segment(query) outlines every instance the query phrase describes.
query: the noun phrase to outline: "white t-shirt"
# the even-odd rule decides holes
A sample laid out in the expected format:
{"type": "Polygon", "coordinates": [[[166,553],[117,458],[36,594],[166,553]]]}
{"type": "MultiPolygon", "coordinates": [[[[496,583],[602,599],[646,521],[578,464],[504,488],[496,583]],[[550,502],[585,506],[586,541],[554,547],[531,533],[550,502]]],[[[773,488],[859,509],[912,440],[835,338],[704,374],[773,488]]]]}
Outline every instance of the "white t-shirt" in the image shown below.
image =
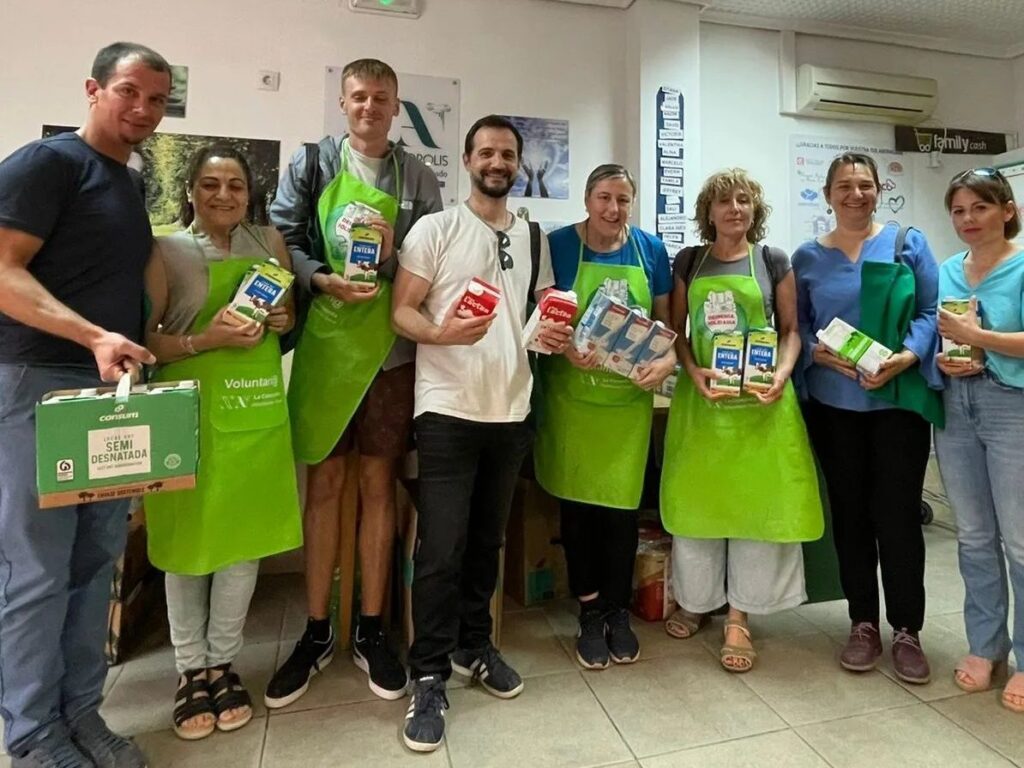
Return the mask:
{"type": "Polygon", "coordinates": [[[347,155],[347,171],[368,186],[375,187],[384,158],[374,158],[363,154],[354,149],[346,141],[344,151],[347,155]]]}
{"type": "MultiPolygon", "coordinates": [[[[508,232],[513,268],[500,270],[496,233],[463,203],[456,207],[421,217],[407,234],[399,257],[402,268],[432,283],[420,311],[438,326],[453,303],[457,302],[474,276],[500,289],[501,297],[496,310],[496,317],[486,335],[474,345],[418,345],[416,361],[415,415],[432,412],[472,421],[493,423],[522,421],[529,415],[532,377],[522,339],[531,272],[529,224],[517,216],[508,232]]],[[[555,284],[547,239],[542,233],[537,291],[555,284]]]]}

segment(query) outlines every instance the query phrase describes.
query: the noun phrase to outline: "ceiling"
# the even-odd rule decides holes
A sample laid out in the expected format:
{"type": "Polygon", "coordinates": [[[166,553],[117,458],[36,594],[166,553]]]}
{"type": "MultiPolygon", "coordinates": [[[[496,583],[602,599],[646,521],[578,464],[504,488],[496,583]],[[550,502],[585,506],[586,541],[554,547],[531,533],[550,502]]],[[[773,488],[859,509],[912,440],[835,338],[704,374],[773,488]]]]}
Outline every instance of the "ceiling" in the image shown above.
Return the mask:
{"type": "MultiPolygon", "coordinates": [[[[865,39],[879,38],[917,46],[1001,58],[1012,58],[1024,54],[1024,0],[676,0],[702,7],[702,21],[777,29],[790,29],[799,32],[865,39]]],[[[628,8],[635,0],[559,0],[616,8],[628,8]]]]}

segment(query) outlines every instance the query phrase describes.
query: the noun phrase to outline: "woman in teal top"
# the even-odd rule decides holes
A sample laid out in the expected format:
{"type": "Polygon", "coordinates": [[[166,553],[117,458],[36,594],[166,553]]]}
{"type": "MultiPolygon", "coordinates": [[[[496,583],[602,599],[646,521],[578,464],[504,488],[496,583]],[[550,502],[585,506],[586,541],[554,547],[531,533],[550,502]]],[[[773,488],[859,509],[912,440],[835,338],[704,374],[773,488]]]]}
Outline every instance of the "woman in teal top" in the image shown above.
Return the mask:
{"type": "Polygon", "coordinates": [[[959,315],[941,308],[937,325],[945,347],[951,342],[970,345],[975,353],[967,359],[939,354],[938,366],[950,378],[944,394],[946,426],[935,435],[940,472],[957,521],[959,564],[966,591],[964,617],[970,653],[956,666],[955,683],[968,692],[987,690],[1006,669],[1007,658],[1012,649],[1018,670],[1003,690],[1002,705],[1015,712],[1024,713],[1024,249],[1010,241],[1021,231],[1020,216],[1009,184],[1000,172],[983,167],[954,176],[944,200],[958,235],[969,248],[945,261],[940,268],[939,298],[969,300],[968,312],[959,315]],[[1014,597],[1014,626],[1008,630],[1009,583],[1014,597]]]}

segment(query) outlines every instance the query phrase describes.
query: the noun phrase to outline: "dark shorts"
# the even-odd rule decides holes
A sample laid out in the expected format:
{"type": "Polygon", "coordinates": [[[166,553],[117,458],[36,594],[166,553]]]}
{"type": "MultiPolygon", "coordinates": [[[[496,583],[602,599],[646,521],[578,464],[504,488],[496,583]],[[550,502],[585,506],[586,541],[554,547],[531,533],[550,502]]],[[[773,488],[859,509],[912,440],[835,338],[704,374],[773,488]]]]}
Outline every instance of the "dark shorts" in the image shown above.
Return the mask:
{"type": "Polygon", "coordinates": [[[379,371],[338,442],[328,456],[332,457],[344,455],[357,448],[360,454],[385,458],[401,458],[410,450],[414,408],[415,363],[408,363],[392,369],[379,371]]]}

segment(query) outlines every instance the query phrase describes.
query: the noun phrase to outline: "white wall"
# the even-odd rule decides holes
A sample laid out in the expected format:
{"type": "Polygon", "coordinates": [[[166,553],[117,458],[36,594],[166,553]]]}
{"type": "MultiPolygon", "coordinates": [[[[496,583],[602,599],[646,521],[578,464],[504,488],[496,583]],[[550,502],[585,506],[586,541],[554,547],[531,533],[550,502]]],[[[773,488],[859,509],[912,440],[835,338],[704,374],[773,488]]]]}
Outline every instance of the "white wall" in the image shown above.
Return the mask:
{"type": "Polygon", "coordinates": [[[66,0],[2,0],[0,87],[6,98],[0,117],[0,157],[39,135],[41,123],[79,124],[86,110],[82,86],[96,49],[118,38],[149,44],[173,63],[190,66],[188,117],[163,120],[161,131],[281,139],[283,160],[301,143],[322,136],[324,68],[367,55],[384,59],[398,71],[461,78],[461,118],[463,133],[476,118],[490,112],[569,119],[571,142],[571,201],[530,201],[534,219],[567,221],[582,213],[582,186],[589,169],[609,159],[625,143],[619,118],[624,80],[625,41],[621,11],[534,0],[432,0],[418,21],[349,12],[339,0],[254,0],[227,2],[181,0],[171,3],[142,3],[125,0],[85,0],[70,7],[66,0]],[[257,91],[258,69],[281,71],[280,92],[257,91]]]}
{"type": "MultiPolygon", "coordinates": [[[[825,136],[883,147],[893,147],[893,129],[883,124],[782,116],[778,112],[778,37],[776,32],[703,24],[701,28],[701,110],[703,174],[735,164],[747,168],[764,186],[774,210],[770,224],[772,241],[792,250],[798,243],[791,242],[789,228],[789,137],[795,134],[825,136]]],[[[933,120],[939,125],[1001,132],[1015,130],[1014,63],[854,41],[797,36],[797,62],[932,77],[939,81],[939,105],[933,120]]],[[[908,155],[916,173],[912,201],[915,225],[926,233],[937,258],[943,259],[961,248],[947,220],[942,201],[947,182],[957,171],[991,162],[987,156],[941,157],[941,168],[927,168],[927,155],[908,155]]]]}

